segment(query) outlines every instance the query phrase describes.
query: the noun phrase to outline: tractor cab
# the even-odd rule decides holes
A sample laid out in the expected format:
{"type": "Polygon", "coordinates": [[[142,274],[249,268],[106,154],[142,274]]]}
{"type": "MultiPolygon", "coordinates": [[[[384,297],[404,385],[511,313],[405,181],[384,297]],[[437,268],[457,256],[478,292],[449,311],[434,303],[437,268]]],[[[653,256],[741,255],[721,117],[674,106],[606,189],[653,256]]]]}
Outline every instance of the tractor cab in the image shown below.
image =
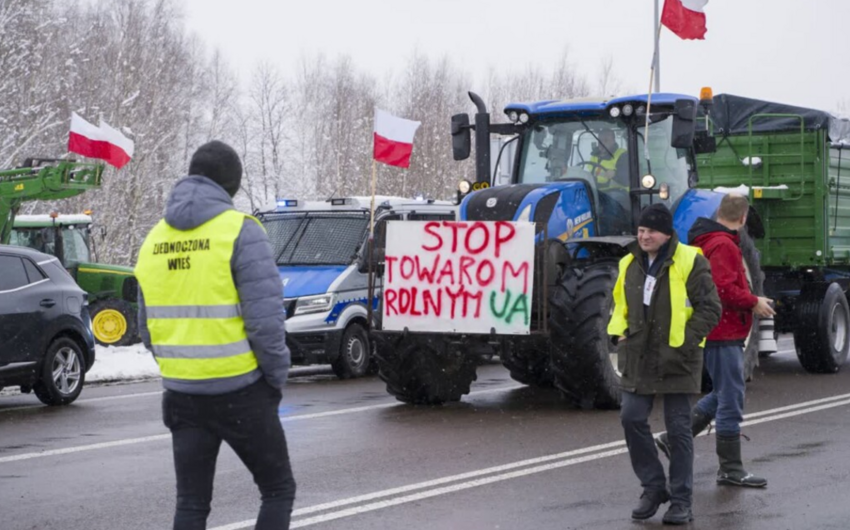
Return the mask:
{"type": "Polygon", "coordinates": [[[91,228],[92,218],[88,215],[60,215],[52,214],[48,215],[16,215],[10,237],[10,244],[28,247],[50,255],[56,256],[62,264],[75,277],[79,264],[92,262],[91,254],[91,228]]]}
{"type": "Polygon", "coordinates": [[[477,143],[482,132],[513,136],[514,151],[511,181],[514,191],[508,195],[489,189],[492,179],[488,170],[490,153],[477,147],[477,180],[475,184],[461,183],[462,210],[472,218],[488,218],[480,212],[503,198],[509,200],[501,207],[515,210],[511,218],[549,224],[549,237],[569,238],[634,235],[641,209],[653,202],[663,202],[671,208],[697,181],[694,151],[695,120],[698,100],[694,97],[670,94],[653,94],[651,100],[645,95],[605,99],[590,99],[510,104],[504,110],[511,123],[490,124],[482,102],[472,127],[464,114],[453,118],[455,159],[466,157],[471,141],[465,137],[474,127],[477,143]],[[482,191],[468,196],[463,192],[475,189],[482,191]]]}

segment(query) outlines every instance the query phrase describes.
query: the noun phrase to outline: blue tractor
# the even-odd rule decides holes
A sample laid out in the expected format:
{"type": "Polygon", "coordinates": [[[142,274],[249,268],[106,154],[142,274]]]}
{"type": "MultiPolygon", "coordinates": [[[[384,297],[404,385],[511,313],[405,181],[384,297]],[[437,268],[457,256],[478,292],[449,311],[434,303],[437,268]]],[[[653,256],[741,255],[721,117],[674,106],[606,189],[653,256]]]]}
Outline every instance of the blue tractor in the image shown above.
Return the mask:
{"type": "Polygon", "coordinates": [[[538,253],[530,335],[519,336],[475,335],[438,337],[396,337],[379,353],[381,372],[390,393],[405,402],[430,403],[458,400],[475,377],[474,359],[489,348],[498,354],[514,379],[528,385],[557,387],[572,405],[584,408],[617,409],[620,401],[619,379],[614,349],[607,330],[619,260],[633,240],[641,210],[652,202],[662,202],[673,210],[677,230],[683,238],[698,216],[712,217],[720,197],[713,192],[699,189],[695,153],[712,149],[712,139],[695,131],[700,100],[691,96],[661,93],[613,98],[509,104],[505,109],[509,123],[492,123],[482,98],[469,93],[477,108],[472,124],[465,113],[452,117],[453,150],[456,161],[468,158],[472,149],[471,131],[475,130],[476,183],[460,182],[460,220],[504,220],[535,222],[538,253]],[[513,149],[513,156],[498,159],[513,159],[510,185],[492,185],[491,134],[510,137],[503,148],[513,149]]]}

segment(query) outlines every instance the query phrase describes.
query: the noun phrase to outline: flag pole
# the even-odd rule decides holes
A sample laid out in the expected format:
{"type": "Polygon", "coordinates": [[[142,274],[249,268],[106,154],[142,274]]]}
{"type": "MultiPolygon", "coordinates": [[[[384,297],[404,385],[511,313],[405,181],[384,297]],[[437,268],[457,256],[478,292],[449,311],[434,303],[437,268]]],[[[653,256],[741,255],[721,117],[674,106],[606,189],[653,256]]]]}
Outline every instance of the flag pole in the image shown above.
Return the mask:
{"type": "Polygon", "coordinates": [[[656,36],[655,45],[655,56],[653,61],[655,68],[655,92],[660,92],[660,23],[659,0],[655,0],[654,5],[655,21],[654,32],[656,36]]]}
{"type": "MultiPolygon", "coordinates": [[[[650,133],[649,129],[650,121],[651,105],[653,89],[653,79],[656,83],[656,91],[659,91],[660,76],[656,76],[656,69],[659,58],[659,53],[660,37],[662,25],[657,17],[656,18],[655,44],[653,58],[650,71],[650,77],[647,104],[645,116],[644,153],[645,159],[647,163],[647,170],[651,175],[651,169],[649,151],[649,137],[650,133]]],[[[657,7],[657,0],[656,1],[656,9],[657,7]]]]}
{"type": "Polygon", "coordinates": [[[371,333],[373,317],[374,294],[375,282],[374,275],[378,272],[373,270],[374,234],[374,225],[375,209],[377,162],[373,157],[372,169],[371,188],[370,221],[370,228],[368,244],[368,259],[367,273],[368,275],[367,328],[371,333]]]}

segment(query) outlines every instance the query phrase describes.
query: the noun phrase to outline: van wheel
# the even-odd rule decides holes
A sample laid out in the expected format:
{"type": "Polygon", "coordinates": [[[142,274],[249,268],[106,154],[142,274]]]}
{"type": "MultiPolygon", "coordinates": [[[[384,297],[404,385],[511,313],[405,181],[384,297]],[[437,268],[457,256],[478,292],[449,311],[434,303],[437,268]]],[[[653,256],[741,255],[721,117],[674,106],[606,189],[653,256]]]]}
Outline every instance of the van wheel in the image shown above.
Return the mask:
{"type": "Polygon", "coordinates": [[[348,326],[343,335],[338,356],[331,364],[334,373],[341,379],[347,379],[361,377],[369,374],[372,362],[372,349],[368,335],[365,330],[360,324],[355,323],[348,326]]]}
{"type": "Polygon", "coordinates": [[[134,343],[138,334],[137,311],[126,301],[114,298],[109,298],[92,303],[89,309],[91,315],[94,337],[98,344],[106,346],[126,346],[134,343]]]}
{"type": "Polygon", "coordinates": [[[71,404],[79,395],[85,382],[85,361],[80,348],[75,341],[66,337],[60,337],[53,341],[48,348],[43,362],[39,381],[33,386],[33,390],[40,401],[47,405],[54,406],[71,404]]]}

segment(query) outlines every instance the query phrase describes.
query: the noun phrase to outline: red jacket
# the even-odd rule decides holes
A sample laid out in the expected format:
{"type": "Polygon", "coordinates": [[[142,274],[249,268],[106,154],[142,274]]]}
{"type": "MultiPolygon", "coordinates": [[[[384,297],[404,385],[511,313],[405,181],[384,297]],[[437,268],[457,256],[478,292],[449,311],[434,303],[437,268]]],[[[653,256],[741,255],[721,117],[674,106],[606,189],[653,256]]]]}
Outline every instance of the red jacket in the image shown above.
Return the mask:
{"type": "Polygon", "coordinates": [[[738,234],[707,218],[699,218],[688,233],[689,244],[700,247],[710,263],[712,276],[721,301],[723,310],[720,322],[707,336],[707,341],[721,341],[742,340],[748,337],[752,324],[752,311],[759,299],[752,294],[746,275],[738,234]]]}

